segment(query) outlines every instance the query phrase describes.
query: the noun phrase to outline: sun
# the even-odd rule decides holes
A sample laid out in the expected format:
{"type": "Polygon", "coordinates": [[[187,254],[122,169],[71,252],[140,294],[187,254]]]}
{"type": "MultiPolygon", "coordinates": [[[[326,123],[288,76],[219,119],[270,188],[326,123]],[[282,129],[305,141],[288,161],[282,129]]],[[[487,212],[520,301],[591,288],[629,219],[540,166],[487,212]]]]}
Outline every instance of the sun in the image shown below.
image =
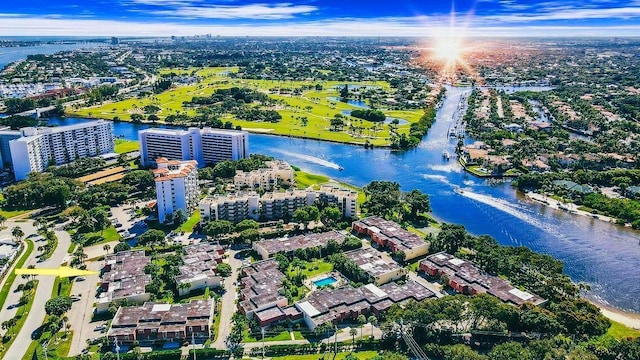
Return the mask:
{"type": "Polygon", "coordinates": [[[433,54],[433,58],[441,61],[447,64],[453,65],[457,63],[462,61],[463,50],[464,50],[460,40],[449,36],[434,38],[434,43],[432,48],[433,54]]]}

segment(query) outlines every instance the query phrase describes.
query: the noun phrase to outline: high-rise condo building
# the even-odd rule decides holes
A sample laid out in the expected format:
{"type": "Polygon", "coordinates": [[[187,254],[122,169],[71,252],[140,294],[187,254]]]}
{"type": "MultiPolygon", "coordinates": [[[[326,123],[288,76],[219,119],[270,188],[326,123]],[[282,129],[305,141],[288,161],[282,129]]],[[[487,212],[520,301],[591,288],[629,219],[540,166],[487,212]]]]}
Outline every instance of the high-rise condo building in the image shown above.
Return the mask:
{"type": "Polygon", "coordinates": [[[194,160],[185,161],[173,160],[168,160],[165,158],[158,158],[155,162],[158,168],[153,171],[156,185],[158,217],[160,222],[166,222],[173,221],[173,216],[178,210],[182,211],[184,215],[188,217],[198,204],[199,191],[197,177],[197,162],[194,160]]]}
{"type": "Polygon", "coordinates": [[[97,156],[113,152],[115,144],[113,123],[109,121],[99,120],[80,124],[56,127],[38,128],[29,127],[20,129],[21,134],[20,138],[9,141],[10,153],[16,180],[23,180],[32,172],[44,172],[49,165],[62,165],[73,161],[77,159],[97,156]]]}
{"type": "Polygon", "coordinates": [[[227,160],[237,160],[248,157],[248,133],[241,131],[207,128],[191,128],[187,130],[154,128],[140,131],[138,135],[140,144],[141,166],[155,166],[155,158],[162,157],[172,160],[196,160],[201,167],[227,160]]]}

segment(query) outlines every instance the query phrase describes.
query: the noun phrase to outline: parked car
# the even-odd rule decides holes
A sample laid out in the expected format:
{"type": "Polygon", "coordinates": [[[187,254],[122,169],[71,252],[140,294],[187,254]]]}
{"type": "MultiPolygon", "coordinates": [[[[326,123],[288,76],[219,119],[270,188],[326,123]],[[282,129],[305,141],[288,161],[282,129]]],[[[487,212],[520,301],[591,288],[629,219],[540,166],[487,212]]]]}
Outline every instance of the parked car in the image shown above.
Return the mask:
{"type": "Polygon", "coordinates": [[[102,324],[97,326],[96,326],[94,330],[97,331],[102,331],[106,330],[106,325],[102,324]]]}

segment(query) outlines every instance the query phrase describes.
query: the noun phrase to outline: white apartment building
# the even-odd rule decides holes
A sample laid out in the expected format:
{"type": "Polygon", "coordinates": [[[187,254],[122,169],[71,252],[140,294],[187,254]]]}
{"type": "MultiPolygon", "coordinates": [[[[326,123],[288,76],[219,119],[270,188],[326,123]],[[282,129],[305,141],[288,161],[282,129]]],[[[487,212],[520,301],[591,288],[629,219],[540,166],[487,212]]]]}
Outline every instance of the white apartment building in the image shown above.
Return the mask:
{"type": "Polygon", "coordinates": [[[172,219],[173,214],[179,209],[188,217],[198,204],[199,191],[197,177],[197,162],[193,160],[188,161],[168,160],[165,158],[159,158],[155,161],[158,168],[154,170],[154,174],[156,187],[158,216],[160,222],[165,222],[172,219]]]}
{"type": "Polygon", "coordinates": [[[257,220],[259,217],[259,195],[254,192],[244,193],[246,192],[238,192],[238,193],[227,195],[218,195],[202,200],[199,205],[199,209],[202,222],[207,222],[211,220],[217,220],[221,219],[230,221],[236,223],[249,218],[257,220]]]}
{"type": "Polygon", "coordinates": [[[9,141],[10,153],[16,180],[23,180],[32,172],[43,172],[50,165],[62,165],[73,161],[77,159],[97,156],[113,152],[115,144],[114,137],[113,123],[109,121],[99,120],[85,123],[67,126],[40,128],[24,128],[20,130],[22,137],[9,141]]]}
{"type": "Polygon", "coordinates": [[[303,207],[314,204],[316,197],[316,192],[308,190],[288,190],[284,192],[273,192],[265,193],[260,199],[260,218],[268,220],[278,219],[291,219],[295,211],[303,207]]]}
{"type": "Polygon", "coordinates": [[[357,202],[358,194],[356,191],[344,188],[337,185],[326,184],[321,186],[320,190],[316,193],[318,194],[317,201],[324,204],[331,205],[336,205],[341,212],[344,218],[355,218],[357,215],[357,202]]]}
{"type": "Polygon", "coordinates": [[[291,219],[296,210],[309,205],[313,205],[317,202],[322,202],[326,205],[334,205],[338,207],[345,218],[354,218],[357,214],[357,192],[334,185],[324,185],[319,191],[303,190],[288,190],[284,192],[269,192],[261,196],[254,192],[238,192],[234,194],[213,196],[201,201],[199,207],[202,223],[214,220],[226,220],[236,223],[249,218],[256,220],[270,220],[291,219]]]}
{"type": "Polygon", "coordinates": [[[238,160],[247,157],[249,153],[248,146],[248,132],[241,131],[207,128],[191,128],[187,130],[154,128],[140,131],[138,135],[140,144],[141,164],[145,166],[154,166],[156,158],[162,157],[172,160],[196,160],[200,167],[226,160],[238,160]]]}
{"type": "Polygon", "coordinates": [[[234,184],[237,189],[247,188],[256,189],[271,190],[279,184],[277,183],[288,185],[292,184],[294,180],[294,171],[289,164],[283,161],[278,160],[276,161],[269,161],[265,162],[266,168],[259,169],[248,172],[237,170],[234,179],[234,184]]]}

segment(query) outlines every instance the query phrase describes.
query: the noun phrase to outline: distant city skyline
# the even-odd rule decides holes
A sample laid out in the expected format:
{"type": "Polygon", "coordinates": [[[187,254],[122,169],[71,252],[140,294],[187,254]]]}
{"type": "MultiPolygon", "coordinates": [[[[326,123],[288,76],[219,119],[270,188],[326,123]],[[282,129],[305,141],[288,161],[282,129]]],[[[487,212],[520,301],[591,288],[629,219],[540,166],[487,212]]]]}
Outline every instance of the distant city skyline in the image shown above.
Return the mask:
{"type": "Polygon", "coordinates": [[[158,36],[208,34],[217,35],[286,36],[436,36],[452,26],[471,35],[488,36],[640,36],[640,0],[625,1],[617,0],[589,0],[577,2],[558,1],[496,0],[463,0],[452,2],[422,1],[330,0],[282,1],[212,0],[62,0],[54,1],[35,0],[27,2],[6,2],[0,5],[0,36],[158,36]]]}

